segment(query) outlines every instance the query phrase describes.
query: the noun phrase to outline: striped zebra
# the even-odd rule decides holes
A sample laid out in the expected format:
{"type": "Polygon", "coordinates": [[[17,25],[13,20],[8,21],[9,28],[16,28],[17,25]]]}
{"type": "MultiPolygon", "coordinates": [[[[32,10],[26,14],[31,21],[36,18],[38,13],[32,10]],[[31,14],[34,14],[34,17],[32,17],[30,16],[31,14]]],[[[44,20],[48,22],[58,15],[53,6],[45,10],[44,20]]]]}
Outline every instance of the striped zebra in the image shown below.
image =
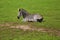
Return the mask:
{"type": "Polygon", "coordinates": [[[43,16],[39,15],[38,13],[34,14],[30,14],[24,9],[22,8],[18,10],[18,17],[17,15],[18,20],[21,16],[23,17],[23,21],[26,22],[42,22],[43,20],[43,16]]]}

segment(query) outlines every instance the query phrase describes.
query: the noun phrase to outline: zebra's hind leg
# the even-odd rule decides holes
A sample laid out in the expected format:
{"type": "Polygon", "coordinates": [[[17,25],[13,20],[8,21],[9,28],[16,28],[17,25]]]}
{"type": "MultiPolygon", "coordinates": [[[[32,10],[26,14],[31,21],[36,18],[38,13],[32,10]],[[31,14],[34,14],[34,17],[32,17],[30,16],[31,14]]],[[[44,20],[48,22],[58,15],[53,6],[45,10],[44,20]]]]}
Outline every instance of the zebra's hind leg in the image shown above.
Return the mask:
{"type": "Polygon", "coordinates": [[[42,22],[43,21],[43,17],[42,19],[37,19],[37,22],[42,22]]]}

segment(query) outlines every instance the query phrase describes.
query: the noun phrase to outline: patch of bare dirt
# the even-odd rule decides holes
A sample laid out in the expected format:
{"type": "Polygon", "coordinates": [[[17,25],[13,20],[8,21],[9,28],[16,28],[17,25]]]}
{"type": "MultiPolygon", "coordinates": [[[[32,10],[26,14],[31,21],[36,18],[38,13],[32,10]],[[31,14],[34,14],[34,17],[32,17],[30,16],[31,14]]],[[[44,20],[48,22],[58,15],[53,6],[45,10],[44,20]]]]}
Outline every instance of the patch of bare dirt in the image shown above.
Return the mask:
{"type": "Polygon", "coordinates": [[[60,35],[60,31],[48,29],[46,28],[40,28],[32,27],[29,25],[21,25],[14,23],[3,23],[5,24],[0,24],[0,26],[8,26],[10,28],[15,28],[22,29],[24,31],[29,30],[33,31],[37,31],[40,32],[38,31],[43,32],[54,33],[57,35],[60,35]],[[14,25],[15,24],[17,25],[14,25]]]}

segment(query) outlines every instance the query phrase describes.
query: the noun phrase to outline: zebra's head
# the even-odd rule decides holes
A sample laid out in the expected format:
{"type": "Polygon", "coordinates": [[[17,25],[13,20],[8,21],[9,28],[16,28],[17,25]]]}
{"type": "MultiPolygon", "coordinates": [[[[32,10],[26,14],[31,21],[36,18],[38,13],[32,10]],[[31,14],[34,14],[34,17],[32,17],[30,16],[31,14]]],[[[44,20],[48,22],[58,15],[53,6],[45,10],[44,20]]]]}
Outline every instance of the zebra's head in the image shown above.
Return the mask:
{"type": "Polygon", "coordinates": [[[28,12],[22,8],[18,10],[18,17],[17,15],[18,20],[22,15],[24,19],[28,14],[28,12]]]}
{"type": "Polygon", "coordinates": [[[19,9],[18,12],[18,16],[17,17],[18,19],[22,16],[21,9],[19,9]]]}

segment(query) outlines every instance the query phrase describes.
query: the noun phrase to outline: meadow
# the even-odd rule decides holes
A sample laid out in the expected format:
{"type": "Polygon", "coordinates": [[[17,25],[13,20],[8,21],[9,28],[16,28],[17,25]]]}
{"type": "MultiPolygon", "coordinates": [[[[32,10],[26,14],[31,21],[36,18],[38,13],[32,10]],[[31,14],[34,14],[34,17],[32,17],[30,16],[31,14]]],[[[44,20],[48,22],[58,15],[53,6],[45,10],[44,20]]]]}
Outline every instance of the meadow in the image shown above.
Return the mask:
{"type": "MultiPolygon", "coordinates": [[[[29,24],[34,27],[40,28],[41,27],[45,28],[52,29],[60,31],[60,0],[0,0],[0,24],[8,23],[12,23],[11,22],[15,24],[13,25],[17,24],[24,25],[29,25],[29,24]],[[18,10],[19,8],[23,8],[27,10],[30,14],[38,13],[42,15],[43,15],[44,19],[44,22],[41,23],[37,22],[31,22],[33,23],[28,22],[24,22],[20,21],[22,20],[22,16],[21,19],[18,20],[17,18],[18,10]]],[[[49,35],[46,31],[46,33],[34,31],[25,31],[18,29],[14,29],[8,28],[5,26],[0,26],[0,40],[60,40],[60,36],[57,36],[53,34],[54,35],[49,35]]]]}

